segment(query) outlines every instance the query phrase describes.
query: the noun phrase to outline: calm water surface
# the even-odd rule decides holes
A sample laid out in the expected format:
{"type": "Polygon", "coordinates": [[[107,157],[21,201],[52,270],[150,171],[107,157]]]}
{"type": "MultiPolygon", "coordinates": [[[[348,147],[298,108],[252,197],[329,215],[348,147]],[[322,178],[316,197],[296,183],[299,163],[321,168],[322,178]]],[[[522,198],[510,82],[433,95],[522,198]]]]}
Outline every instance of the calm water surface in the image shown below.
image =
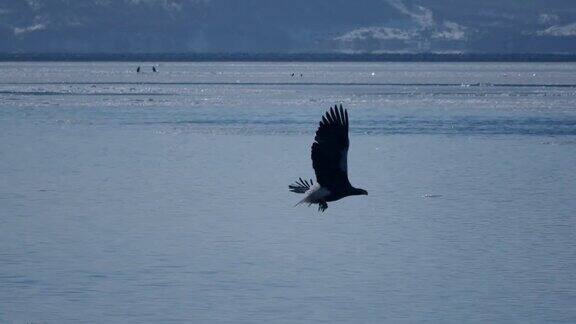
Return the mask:
{"type": "Polygon", "coordinates": [[[461,322],[576,322],[576,64],[399,63],[373,64],[161,63],[156,74],[151,72],[152,63],[0,63],[0,322],[30,323],[99,322],[303,323],[461,322]],[[299,177],[314,177],[309,154],[317,122],[325,109],[337,102],[349,108],[351,124],[350,177],[353,184],[369,190],[369,196],[348,198],[332,203],[323,215],[314,208],[292,207],[301,197],[287,191],[287,185],[299,177]],[[146,73],[134,73],[139,64],[146,73]]]}

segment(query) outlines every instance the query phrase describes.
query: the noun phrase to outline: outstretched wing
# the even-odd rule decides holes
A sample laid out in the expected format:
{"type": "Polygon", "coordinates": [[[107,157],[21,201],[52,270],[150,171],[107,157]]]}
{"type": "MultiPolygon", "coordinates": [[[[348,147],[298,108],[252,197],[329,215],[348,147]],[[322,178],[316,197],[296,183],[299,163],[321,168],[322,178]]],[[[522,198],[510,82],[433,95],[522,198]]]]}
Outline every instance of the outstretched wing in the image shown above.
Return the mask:
{"type": "Polygon", "coordinates": [[[331,191],[340,191],[350,185],[347,174],[347,156],[349,145],[348,128],[348,112],[341,107],[333,106],[323,117],[316,132],[315,141],[312,146],[312,152],[311,156],[318,184],[324,187],[331,191]]]}

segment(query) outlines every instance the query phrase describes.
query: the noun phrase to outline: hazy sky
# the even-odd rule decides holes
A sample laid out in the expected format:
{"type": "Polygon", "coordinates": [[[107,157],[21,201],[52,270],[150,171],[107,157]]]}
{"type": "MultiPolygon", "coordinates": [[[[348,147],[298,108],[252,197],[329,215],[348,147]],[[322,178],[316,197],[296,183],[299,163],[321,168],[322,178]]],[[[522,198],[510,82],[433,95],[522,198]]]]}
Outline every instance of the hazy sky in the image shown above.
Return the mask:
{"type": "Polygon", "coordinates": [[[353,0],[145,0],[0,0],[0,52],[275,52],[284,53],[307,52],[477,52],[576,53],[576,0],[353,0]]]}

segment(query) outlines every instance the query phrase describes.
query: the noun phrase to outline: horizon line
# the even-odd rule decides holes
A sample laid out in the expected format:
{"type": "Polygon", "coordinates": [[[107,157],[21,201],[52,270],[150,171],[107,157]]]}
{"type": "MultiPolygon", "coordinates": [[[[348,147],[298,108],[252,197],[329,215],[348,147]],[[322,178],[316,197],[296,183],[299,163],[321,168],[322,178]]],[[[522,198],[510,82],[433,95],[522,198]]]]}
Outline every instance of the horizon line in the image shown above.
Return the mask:
{"type": "Polygon", "coordinates": [[[227,53],[217,52],[207,52],[203,53],[195,52],[139,53],[92,53],[72,52],[68,53],[62,52],[28,52],[26,53],[0,53],[0,61],[4,62],[15,61],[134,61],[147,61],[218,62],[233,62],[237,61],[250,62],[576,62],[576,53],[446,53],[429,52],[413,53],[349,53],[333,52],[311,53],[278,53],[266,52],[258,53],[236,52],[227,53]]]}

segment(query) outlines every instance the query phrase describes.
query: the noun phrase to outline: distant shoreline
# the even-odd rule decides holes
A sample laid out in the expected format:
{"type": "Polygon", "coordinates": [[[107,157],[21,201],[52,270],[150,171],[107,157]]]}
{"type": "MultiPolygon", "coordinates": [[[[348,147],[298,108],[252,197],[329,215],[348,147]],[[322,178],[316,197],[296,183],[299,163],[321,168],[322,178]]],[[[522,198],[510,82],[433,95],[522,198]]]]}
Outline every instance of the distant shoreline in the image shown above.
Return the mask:
{"type": "Polygon", "coordinates": [[[290,54],[262,53],[168,53],[164,54],[150,53],[110,54],[102,53],[0,53],[0,62],[41,62],[45,61],[52,62],[104,62],[108,61],[117,62],[151,61],[158,62],[576,62],[576,54],[527,54],[523,53],[511,54],[488,54],[478,53],[456,54],[424,53],[407,53],[361,54],[325,53],[306,54],[302,53],[290,54]]]}

